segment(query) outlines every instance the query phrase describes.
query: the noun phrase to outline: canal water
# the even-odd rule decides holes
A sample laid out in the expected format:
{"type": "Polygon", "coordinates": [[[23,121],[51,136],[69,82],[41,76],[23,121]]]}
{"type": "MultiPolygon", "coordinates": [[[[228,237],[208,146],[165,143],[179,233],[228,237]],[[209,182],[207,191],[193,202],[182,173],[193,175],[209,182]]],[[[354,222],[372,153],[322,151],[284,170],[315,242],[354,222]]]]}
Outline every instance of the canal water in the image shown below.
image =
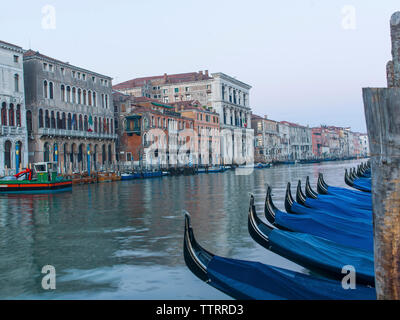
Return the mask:
{"type": "Polygon", "coordinates": [[[274,203],[283,210],[284,192],[288,181],[292,182],[293,194],[298,180],[304,181],[309,175],[314,188],[320,171],[324,173],[326,182],[331,185],[344,186],[344,169],[357,165],[361,161],[344,161],[316,164],[281,166],[257,170],[250,175],[236,175],[234,171],[215,174],[202,174],[195,176],[165,177],[153,180],[127,181],[73,187],[73,191],[50,195],[0,195],[0,299],[229,299],[229,297],[197,279],[186,267],[182,256],[184,222],[182,210],[190,212],[196,237],[203,246],[217,255],[233,258],[257,261],[301,272],[308,273],[305,269],[261,247],[252,240],[247,231],[247,217],[250,191],[255,195],[257,211],[262,214],[267,183],[272,186],[274,203]],[[56,268],[56,289],[51,291],[42,290],[42,267],[50,264],[56,268]]]}

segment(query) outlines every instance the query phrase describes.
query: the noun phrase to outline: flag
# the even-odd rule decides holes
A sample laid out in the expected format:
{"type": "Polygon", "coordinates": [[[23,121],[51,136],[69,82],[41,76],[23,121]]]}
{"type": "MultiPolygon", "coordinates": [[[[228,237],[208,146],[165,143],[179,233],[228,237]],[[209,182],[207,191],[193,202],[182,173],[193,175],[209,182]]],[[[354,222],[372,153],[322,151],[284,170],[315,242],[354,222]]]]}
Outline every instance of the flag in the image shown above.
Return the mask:
{"type": "Polygon", "coordinates": [[[91,115],[89,117],[89,123],[88,132],[93,132],[93,119],[91,115]]]}

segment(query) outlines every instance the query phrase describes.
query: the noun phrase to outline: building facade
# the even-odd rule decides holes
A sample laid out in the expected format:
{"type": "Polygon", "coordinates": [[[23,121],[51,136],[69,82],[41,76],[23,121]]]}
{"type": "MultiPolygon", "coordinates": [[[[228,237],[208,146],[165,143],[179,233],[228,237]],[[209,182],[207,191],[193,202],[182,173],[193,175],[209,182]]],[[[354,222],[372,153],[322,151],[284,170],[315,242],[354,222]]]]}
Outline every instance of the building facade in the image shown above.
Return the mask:
{"type": "Polygon", "coordinates": [[[0,41],[0,95],[1,117],[0,146],[0,175],[6,175],[15,174],[19,169],[28,165],[28,145],[26,119],[24,91],[23,56],[24,52],[22,48],[15,45],[0,41]]]}
{"type": "Polygon", "coordinates": [[[207,71],[194,72],[188,73],[157,76],[137,78],[115,85],[113,89],[125,94],[131,95],[135,97],[145,97],[158,100],[164,103],[170,103],[195,100],[199,101],[202,106],[211,106],[212,80],[207,71]]]}
{"type": "Polygon", "coordinates": [[[221,163],[220,154],[220,119],[219,114],[212,110],[212,108],[202,107],[199,101],[193,101],[178,102],[173,104],[177,112],[181,113],[181,115],[187,118],[193,119],[194,132],[197,137],[197,143],[195,147],[197,154],[195,164],[202,166],[218,165],[221,163]]]}
{"type": "Polygon", "coordinates": [[[112,78],[62,62],[29,49],[24,55],[24,72],[28,135],[29,143],[29,162],[50,161],[58,162],[62,172],[70,172],[100,170],[115,163],[115,143],[116,137],[114,125],[114,112],[112,102],[112,78]]]}
{"type": "Polygon", "coordinates": [[[267,116],[262,117],[252,114],[252,127],[254,131],[255,145],[254,158],[255,162],[269,163],[275,161],[280,160],[281,144],[281,135],[280,137],[278,122],[268,119],[267,116]]]}
{"type": "Polygon", "coordinates": [[[297,124],[285,121],[281,122],[289,127],[289,143],[290,147],[289,156],[289,160],[298,160],[309,159],[313,158],[312,147],[312,132],[311,128],[307,127],[297,124]]]}
{"type": "Polygon", "coordinates": [[[120,140],[119,149],[120,162],[129,167],[134,167],[138,166],[149,169],[154,168],[166,168],[184,166],[190,163],[181,163],[178,159],[178,154],[181,149],[188,141],[187,137],[180,135],[184,130],[194,130],[194,123],[193,119],[182,116],[172,105],[162,103],[157,100],[145,97],[129,97],[122,103],[126,108],[121,107],[119,129],[120,140]]]}
{"type": "Polygon", "coordinates": [[[183,101],[198,100],[202,106],[210,107],[219,114],[221,133],[221,162],[225,164],[231,164],[235,162],[234,157],[238,157],[251,154],[253,158],[253,143],[248,141],[253,139],[254,132],[251,128],[251,110],[249,96],[251,86],[240,81],[223,73],[214,73],[210,76],[207,70],[205,72],[177,74],[133,79],[114,86],[113,89],[125,94],[129,94],[138,97],[145,97],[159,100],[164,103],[174,103],[183,101]]]}

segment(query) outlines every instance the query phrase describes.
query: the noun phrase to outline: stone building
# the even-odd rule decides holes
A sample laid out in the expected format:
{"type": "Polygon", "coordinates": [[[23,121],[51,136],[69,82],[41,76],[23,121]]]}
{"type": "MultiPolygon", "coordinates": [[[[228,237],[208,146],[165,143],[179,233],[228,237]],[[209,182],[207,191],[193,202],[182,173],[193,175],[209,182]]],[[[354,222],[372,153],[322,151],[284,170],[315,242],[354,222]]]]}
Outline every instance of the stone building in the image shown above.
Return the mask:
{"type": "Polygon", "coordinates": [[[145,97],[126,97],[121,96],[118,104],[120,107],[118,131],[119,133],[119,153],[120,163],[129,166],[139,166],[146,168],[162,167],[163,168],[181,166],[186,165],[181,163],[177,159],[178,153],[183,144],[187,142],[186,138],[182,139],[178,134],[187,129],[193,130],[194,126],[193,119],[182,116],[172,105],[168,104],[162,103],[157,100],[145,97]],[[151,146],[156,146],[155,150],[147,151],[151,146]]]}
{"type": "Polygon", "coordinates": [[[202,106],[211,106],[212,95],[212,79],[207,70],[203,73],[202,71],[188,73],[157,76],[145,77],[133,79],[113,86],[113,89],[125,94],[131,95],[135,97],[145,97],[155,99],[165,103],[172,103],[182,101],[198,100],[202,106]]]}
{"type": "Polygon", "coordinates": [[[255,145],[255,151],[254,158],[255,162],[259,162],[268,163],[278,160],[280,156],[281,142],[281,138],[280,136],[278,122],[268,119],[267,116],[262,117],[252,114],[252,127],[254,131],[255,145]]]}
{"type": "Polygon", "coordinates": [[[176,74],[133,79],[114,86],[113,89],[125,94],[129,94],[138,97],[145,97],[159,100],[164,103],[171,103],[183,101],[198,100],[202,106],[210,107],[218,113],[220,118],[220,126],[222,131],[221,150],[221,158],[223,163],[228,164],[235,162],[233,158],[234,154],[248,155],[253,153],[253,143],[248,141],[250,136],[252,142],[254,132],[251,128],[251,111],[249,97],[251,86],[240,81],[223,73],[214,73],[210,76],[207,70],[205,72],[176,74]]]}
{"type": "Polygon", "coordinates": [[[24,87],[23,60],[23,48],[6,42],[0,41],[0,98],[1,114],[0,149],[0,175],[13,174],[20,168],[28,166],[28,147],[27,132],[25,110],[24,87]]]}
{"type": "Polygon", "coordinates": [[[194,123],[194,130],[198,140],[196,147],[196,152],[199,156],[194,158],[198,160],[193,163],[203,166],[216,165],[220,164],[220,119],[219,114],[212,110],[212,108],[207,108],[201,105],[199,101],[193,100],[195,101],[189,101],[177,102],[172,104],[177,112],[181,113],[181,115],[187,118],[193,119],[194,123]]]}
{"type": "Polygon", "coordinates": [[[307,127],[297,124],[285,121],[280,122],[289,126],[290,142],[289,141],[290,146],[289,159],[292,160],[297,160],[310,159],[313,157],[312,150],[312,133],[311,128],[307,127]]]}
{"type": "Polygon", "coordinates": [[[56,161],[63,172],[88,170],[88,161],[90,161],[91,170],[98,170],[115,162],[115,149],[114,116],[112,104],[112,78],[55,59],[29,49],[24,55],[24,73],[28,136],[29,140],[29,162],[48,161],[56,161]]]}

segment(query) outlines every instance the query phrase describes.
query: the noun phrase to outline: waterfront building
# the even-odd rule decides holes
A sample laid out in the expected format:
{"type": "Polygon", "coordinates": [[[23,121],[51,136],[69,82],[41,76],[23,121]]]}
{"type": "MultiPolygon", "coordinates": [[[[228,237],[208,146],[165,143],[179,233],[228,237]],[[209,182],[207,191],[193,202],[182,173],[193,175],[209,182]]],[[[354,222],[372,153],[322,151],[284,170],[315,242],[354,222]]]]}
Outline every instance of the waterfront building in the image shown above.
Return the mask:
{"type": "Polygon", "coordinates": [[[286,124],[289,128],[289,143],[290,147],[289,156],[289,160],[295,160],[310,159],[313,157],[312,150],[312,132],[311,128],[297,124],[286,121],[282,121],[281,124],[286,124]]]}
{"type": "Polygon", "coordinates": [[[125,94],[131,95],[135,97],[145,97],[155,99],[167,103],[172,103],[182,101],[198,100],[202,106],[211,106],[212,94],[212,80],[207,71],[205,71],[177,74],[156,76],[137,78],[118,84],[113,86],[113,89],[125,94]]]}
{"type": "Polygon", "coordinates": [[[28,145],[26,119],[24,89],[23,58],[24,50],[20,47],[6,42],[0,41],[0,100],[1,112],[0,159],[0,175],[15,174],[19,169],[28,165],[28,145]]]}
{"type": "Polygon", "coordinates": [[[112,81],[110,77],[69,64],[44,55],[36,51],[28,50],[24,55],[24,73],[29,144],[29,162],[48,161],[57,161],[63,172],[88,170],[88,160],[92,170],[97,170],[115,163],[115,145],[116,135],[114,131],[114,115],[112,105],[112,81]]]}
{"type": "Polygon", "coordinates": [[[262,117],[254,114],[252,116],[252,127],[254,130],[255,147],[254,156],[254,161],[259,162],[268,163],[274,161],[279,160],[281,152],[281,137],[279,131],[279,126],[277,121],[271,120],[266,116],[262,117]]]}
{"type": "Polygon", "coordinates": [[[193,119],[194,130],[198,139],[196,151],[199,157],[195,157],[199,166],[206,165],[215,165],[220,164],[220,119],[219,114],[210,107],[201,106],[199,101],[194,100],[192,101],[188,101],[176,102],[172,104],[177,112],[181,113],[181,116],[193,119]],[[202,136],[206,141],[202,144],[201,140],[202,136]]]}
{"type": "Polygon", "coordinates": [[[287,124],[283,122],[278,122],[278,129],[280,138],[280,142],[278,156],[279,154],[278,160],[282,161],[286,161],[290,159],[290,126],[287,124]]]}
{"type": "Polygon", "coordinates": [[[198,72],[158,76],[134,79],[115,85],[114,90],[137,97],[145,97],[155,99],[165,103],[171,103],[183,101],[198,100],[202,106],[210,107],[218,113],[220,118],[220,127],[223,134],[223,138],[221,142],[221,154],[226,156],[221,161],[226,164],[231,164],[235,162],[233,158],[235,150],[237,155],[241,154],[243,155],[253,153],[253,143],[246,142],[250,135],[252,141],[254,132],[251,128],[251,110],[249,96],[251,86],[245,83],[223,73],[214,73],[210,76],[207,70],[203,73],[202,71],[198,72]],[[235,141],[240,138],[242,141],[235,141]],[[242,136],[239,138],[238,133],[242,136]]]}
{"type": "Polygon", "coordinates": [[[145,97],[128,97],[120,103],[126,107],[120,110],[119,132],[120,136],[119,153],[120,151],[120,161],[127,166],[140,166],[143,168],[163,168],[187,165],[178,162],[177,158],[178,152],[183,145],[188,142],[188,139],[179,137],[179,133],[187,129],[193,130],[194,124],[194,120],[183,116],[171,105],[163,103],[157,100],[145,97]],[[148,153],[147,151],[152,145],[156,147],[148,153]]]}

